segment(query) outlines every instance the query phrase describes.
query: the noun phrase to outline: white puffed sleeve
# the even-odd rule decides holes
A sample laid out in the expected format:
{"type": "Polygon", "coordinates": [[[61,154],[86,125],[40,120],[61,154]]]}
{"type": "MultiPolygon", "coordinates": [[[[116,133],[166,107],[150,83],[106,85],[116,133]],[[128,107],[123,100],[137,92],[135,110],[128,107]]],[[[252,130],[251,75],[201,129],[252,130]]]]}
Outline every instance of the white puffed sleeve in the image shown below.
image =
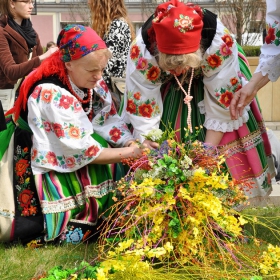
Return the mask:
{"type": "Polygon", "coordinates": [[[33,133],[33,142],[31,163],[34,174],[41,174],[49,171],[68,172],[75,171],[88,164],[98,157],[103,148],[99,143],[92,138],[93,130],[92,125],[77,99],[70,93],[64,89],[50,83],[46,83],[37,86],[28,99],[28,124],[33,133]]]}
{"type": "Polygon", "coordinates": [[[273,82],[279,78],[280,74],[280,0],[266,0],[267,6],[266,23],[267,35],[264,43],[261,49],[261,53],[260,57],[259,64],[255,72],[261,72],[263,76],[268,74],[268,78],[273,82]]]}
{"type": "Polygon", "coordinates": [[[145,141],[142,135],[159,126],[163,108],[162,100],[160,91],[161,83],[160,79],[161,71],[154,56],[151,55],[143,41],[140,29],[136,38],[132,43],[128,57],[126,72],[126,90],[124,98],[124,109],[122,115],[122,117],[126,123],[131,123],[134,129],[133,132],[133,136],[141,141],[145,141]]]}
{"type": "Polygon", "coordinates": [[[235,41],[231,36],[229,32],[218,19],[217,21],[217,30],[211,45],[206,51],[203,57],[202,68],[204,76],[203,80],[204,84],[204,100],[198,104],[201,113],[205,115],[205,121],[204,126],[210,130],[225,132],[230,132],[239,128],[249,118],[247,110],[249,109],[247,105],[242,116],[240,116],[238,120],[231,120],[229,109],[230,102],[235,92],[247,83],[240,70],[238,59],[238,50],[235,41]]]}

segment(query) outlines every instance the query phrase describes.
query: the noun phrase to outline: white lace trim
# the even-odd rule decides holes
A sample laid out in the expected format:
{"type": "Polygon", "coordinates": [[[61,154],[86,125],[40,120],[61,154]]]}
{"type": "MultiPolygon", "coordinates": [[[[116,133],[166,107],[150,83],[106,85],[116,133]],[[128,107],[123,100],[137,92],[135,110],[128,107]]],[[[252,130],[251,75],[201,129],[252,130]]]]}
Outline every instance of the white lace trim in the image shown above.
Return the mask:
{"type": "Polygon", "coordinates": [[[0,216],[11,219],[14,219],[15,215],[15,213],[13,212],[8,211],[10,210],[0,208],[0,216]]]}
{"type": "Polygon", "coordinates": [[[212,119],[207,119],[207,117],[205,109],[204,102],[199,102],[198,106],[201,114],[205,114],[206,118],[204,125],[205,128],[210,130],[219,131],[223,132],[223,133],[227,132],[231,132],[238,129],[245,123],[248,121],[249,117],[248,111],[250,110],[250,106],[246,106],[243,114],[242,117],[239,117],[238,120],[234,120],[228,121],[226,122],[222,120],[212,119]]]}
{"type": "Polygon", "coordinates": [[[91,197],[100,198],[112,191],[114,190],[114,181],[112,180],[108,180],[97,186],[90,185],[85,187],[85,190],[81,193],[77,194],[76,196],[72,196],[62,199],[54,201],[41,201],[41,206],[43,214],[59,213],[68,211],[76,208],[81,206],[85,204],[87,198],[91,197]]]}
{"type": "Polygon", "coordinates": [[[271,82],[274,82],[279,78],[280,74],[280,54],[276,55],[269,55],[261,54],[260,57],[258,66],[254,73],[261,72],[263,76],[266,76],[268,73],[268,77],[271,82]]]}
{"type": "Polygon", "coordinates": [[[74,92],[82,99],[84,99],[85,94],[83,90],[79,89],[71,80],[69,75],[68,74],[68,78],[74,92]]]}

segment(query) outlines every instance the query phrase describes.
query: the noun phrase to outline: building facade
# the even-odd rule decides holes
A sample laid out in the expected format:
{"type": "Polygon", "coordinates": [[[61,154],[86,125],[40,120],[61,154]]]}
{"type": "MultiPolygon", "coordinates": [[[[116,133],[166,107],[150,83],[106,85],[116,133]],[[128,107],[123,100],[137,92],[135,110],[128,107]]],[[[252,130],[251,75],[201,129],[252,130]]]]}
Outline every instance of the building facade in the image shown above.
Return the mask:
{"type": "MultiPolygon", "coordinates": [[[[61,29],[68,23],[79,23],[87,25],[90,22],[89,17],[89,11],[87,7],[87,0],[36,0],[36,4],[34,10],[34,15],[32,15],[32,21],[34,28],[38,33],[40,37],[42,45],[46,46],[47,42],[52,41],[56,42],[57,37],[61,29]]],[[[128,10],[128,14],[135,27],[136,31],[140,28],[143,23],[154,10],[154,8],[158,3],[165,2],[158,0],[125,0],[126,5],[128,10]]],[[[211,10],[215,4],[215,0],[196,0],[192,3],[196,3],[203,7],[207,8],[211,10]]]]}

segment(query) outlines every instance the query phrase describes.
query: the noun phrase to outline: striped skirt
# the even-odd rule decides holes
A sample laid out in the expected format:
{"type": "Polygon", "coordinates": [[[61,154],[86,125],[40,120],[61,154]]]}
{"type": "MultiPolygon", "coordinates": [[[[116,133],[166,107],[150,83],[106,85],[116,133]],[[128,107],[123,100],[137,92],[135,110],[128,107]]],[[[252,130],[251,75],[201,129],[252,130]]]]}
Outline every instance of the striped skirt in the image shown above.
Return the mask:
{"type": "MultiPolygon", "coordinates": [[[[23,243],[27,243],[35,239],[48,241],[53,240],[73,243],[76,244],[87,239],[96,233],[99,218],[105,217],[109,214],[107,210],[113,203],[114,181],[112,175],[112,166],[91,164],[80,169],[75,172],[67,173],[50,172],[34,176],[31,167],[31,160],[32,134],[27,124],[20,119],[17,127],[13,122],[11,116],[6,116],[7,129],[0,133],[0,158],[1,162],[0,177],[1,186],[0,191],[0,242],[22,241],[23,243]]],[[[96,140],[100,142],[102,146],[107,147],[106,141],[97,135],[92,135],[96,140]]]]}

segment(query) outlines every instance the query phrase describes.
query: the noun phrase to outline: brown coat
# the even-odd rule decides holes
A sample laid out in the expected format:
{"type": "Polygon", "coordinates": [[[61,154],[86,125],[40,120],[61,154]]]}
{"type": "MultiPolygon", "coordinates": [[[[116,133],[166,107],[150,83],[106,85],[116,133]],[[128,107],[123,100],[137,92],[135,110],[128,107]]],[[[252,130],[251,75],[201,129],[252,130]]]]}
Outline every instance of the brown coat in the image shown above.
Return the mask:
{"type": "Polygon", "coordinates": [[[26,42],[24,38],[7,24],[7,20],[6,16],[1,16],[0,19],[0,89],[6,89],[13,88],[18,79],[24,77],[32,71],[32,70],[40,65],[40,60],[38,56],[43,54],[43,49],[40,43],[39,38],[37,34],[37,45],[35,45],[33,49],[32,58],[28,61],[28,47],[26,42]]]}

